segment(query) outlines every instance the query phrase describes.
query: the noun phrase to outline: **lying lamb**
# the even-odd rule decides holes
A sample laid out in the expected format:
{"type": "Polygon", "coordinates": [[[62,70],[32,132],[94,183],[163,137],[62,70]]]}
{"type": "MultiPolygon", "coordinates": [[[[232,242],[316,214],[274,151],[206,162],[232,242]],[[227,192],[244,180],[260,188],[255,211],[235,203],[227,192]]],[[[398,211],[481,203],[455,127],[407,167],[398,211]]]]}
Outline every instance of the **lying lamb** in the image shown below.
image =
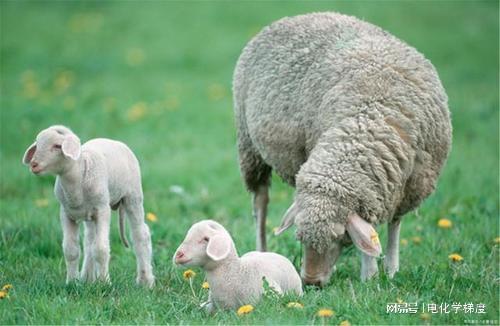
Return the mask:
{"type": "Polygon", "coordinates": [[[433,191],[450,150],[452,129],[446,95],[434,66],[416,50],[380,28],[352,17],[334,13],[315,13],[282,19],[266,27],[247,44],[239,59],[234,73],[233,88],[241,173],[247,188],[254,195],[254,210],[257,221],[257,250],[265,250],[265,229],[270,179],[272,169],[296,190],[295,200],[288,211],[278,233],[295,224],[297,228],[297,236],[305,246],[303,278],[306,283],[323,284],[328,282],[332,268],[343,247],[352,240],[362,253],[361,279],[368,279],[377,273],[376,258],[382,251],[373,225],[387,222],[389,233],[385,266],[390,278],[399,268],[398,244],[401,218],[408,212],[418,207],[433,191]]]}
{"type": "Polygon", "coordinates": [[[131,229],[137,261],[137,282],[151,287],[154,283],[151,262],[152,251],[150,233],[148,227],[144,222],[143,197],[139,164],[131,150],[123,143],[107,139],[93,139],[81,146],[79,138],[68,128],[56,125],[41,131],[34,142],[26,151],[23,158],[23,163],[30,166],[31,171],[36,175],[51,174],[56,175],[55,194],[60,204],[60,219],[63,231],[63,248],[67,271],[67,282],[78,278],[80,250],[79,239],[79,222],[83,221],[85,225],[84,258],[80,279],[88,281],[100,280],[109,281],[108,268],[110,256],[109,234],[110,228],[111,210],[119,209],[119,217],[120,235],[124,245],[129,247],[124,234],[123,218],[127,216],[131,229]]]}
{"type": "Polygon", "coordinates": [[[193,225],[188,232],[184,240],[177,250],[173,258],[175,264],[185,266],[201,267],[205,270],[210,287],[209,298],[206,308],[211,312],[216,308],[234,308],[244,304],[255,303],[259,300],[263,292],[263,277],[278,294],[291,292],[302,296],[302,287],[301,280],[293,265],[287,258],[275,253],[250,252],[239,258],[233,240],[225,228],[217,222],[210,220],[203,220],[193,225]]]}

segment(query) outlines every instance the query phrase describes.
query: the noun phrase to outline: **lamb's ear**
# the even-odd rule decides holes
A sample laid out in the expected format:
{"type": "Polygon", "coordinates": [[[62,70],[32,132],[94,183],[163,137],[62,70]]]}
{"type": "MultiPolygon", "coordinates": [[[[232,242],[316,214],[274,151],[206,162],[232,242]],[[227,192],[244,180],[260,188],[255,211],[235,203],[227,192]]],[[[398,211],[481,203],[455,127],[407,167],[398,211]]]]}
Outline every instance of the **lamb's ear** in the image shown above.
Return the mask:
{"type": "Polygon", "coordinates": [[[279,235],[285,231],[293,225],[295,221],[296,216],[298,213],[298,209],[297,205],[294,201],[290,207],[289,207],[284,216],[282,220],[281,224],[274,233],[275,235],[279,235]]]}
{"type": "Polygon", "coordinates": [[[77,136],[73,135],[67,135],[64,140],[61,146],[62,152],[65,156],[71,158],[71,159],[76,160],[80,157],[81,151],[80,140],[77,136]]]}
{"type": "Polygon", "coordinates": [[[366,254],[374,257],[378,257],[382,252],[382,250],[378,236],[378,234],[371,224],[366,221],[354,213],[349,215],[348,220],[346,227],[347,231],[356,247],[360,250],[366,254]]]}
{"type": "Polygon", "coordinates": [[[225,259],[229,254],[231,247],[231,242],[228,236],[219,234],[211,237],[208,243],[206,250],[207,255],[214,261],[219,261],[225,259]]]}
{"type": "Polygon", "coordinates": [[[36,142],[34,143],[28,147],[24,154],[22,161],[23,164],[28,165],[29,165],[32,159],[34,154],[36,151],[36,142]]]}

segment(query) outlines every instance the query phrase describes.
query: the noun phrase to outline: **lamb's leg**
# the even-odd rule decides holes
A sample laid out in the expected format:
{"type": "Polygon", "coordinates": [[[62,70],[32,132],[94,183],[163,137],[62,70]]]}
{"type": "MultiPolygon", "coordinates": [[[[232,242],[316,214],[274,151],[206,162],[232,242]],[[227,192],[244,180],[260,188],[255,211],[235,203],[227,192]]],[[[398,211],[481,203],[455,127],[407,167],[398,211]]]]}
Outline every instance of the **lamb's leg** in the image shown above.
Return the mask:
{"type": "Polygon", "coordinates": [[[144,213],[142,201],[141,199],[132,199],[126,198],[123,203],[131,230],[137,262],[137,275],[136,282],[139,284],[143,284],[152,287],[155,279],[152,271],[152,267],[151,263],[152,259],[152,248],[150,232],[148,227],[144,220],[144,213]]]}
{"type": "Polygon", "coordinates": [[[67,272],[66,283],[78,279],[79,271],[78,273],[79,265],[80,252],[79,241],[79,232],[78,224],[67,216],[63,208],[61,206],[60,213],[60,218],[63,234],[63,241],[62,245],[64,254],[67,272]]]}
{"type": "Polygon", "coordinates": [[[266,184],[258,187],[254,193],[253,200],[253,213],[256,220],[256,245],[257,251],[266,251],[267,247],[266,242],[266,229],[267,207],[269,202],[269,198],[268,191],[269,186],[266,184]]]}
{"type": "Polygon", "coordinates": [[[378,273],[378,270],[377,261],[375,257],[368,255],[364,253],[361,253],[362,257],[361,262],[361,279],[362,281],[366,281],[370,279],[378,273]]]}
{"type": "Polygon", "coordinates": [[[95,214],[96,234],[94,248],[94,253],[95,261],[96,265],[97,279],[103,281],[108,282],[110,281],[108,272],[110,255],[110,250],[109,237],[110,227],[111,211],[109,206],[104,206],[99,208],[96,215],[95,214]]]}
{"type": "Polygon", "coordinates": [[[83,264],[80,277],[82,281],[87,281],[92,282],[96,280],[96,268],[94,260],[94,256],[96,240],[96,223],[93,221],[85,221],[84,238],[84,257],[83,264]]]}
{"type": "Polygon", "coordinates": [[[392,221],[388,223],[388,231],[387,252],[385,257],[384,264],[385,270],[390,279],[399,269],[399,247],[400,225],[400,220],[395,220],[397,221],[392,221]]]}
{"type": "Polygon", "coordinates": [[[209,290],[208,296],[208,300],[200,305],[200,307],[205,309],[209,314],[211,314],[215,312],[215,307],[212,301],[211,297],[211,293],[209,290]]]}

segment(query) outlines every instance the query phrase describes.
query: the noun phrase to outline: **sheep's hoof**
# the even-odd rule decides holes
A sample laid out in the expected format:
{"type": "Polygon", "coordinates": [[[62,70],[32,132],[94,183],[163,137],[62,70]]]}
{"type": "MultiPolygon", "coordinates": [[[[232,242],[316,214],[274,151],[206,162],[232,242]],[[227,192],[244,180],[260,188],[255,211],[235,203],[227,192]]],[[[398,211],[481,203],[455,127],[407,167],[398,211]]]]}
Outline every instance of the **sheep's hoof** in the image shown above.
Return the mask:
{"type": "Polygon", "coordinates": [[[399,271],[399,267],[397,266],[389,266],[385,265],[384,268],[386,274],[390,279],[394,278],[395,274],[399,271]]]}
{"type": "Polygon", "coordinates": [[[361,280],[364,282],[368,281],[373,278],[377,275],[378,275],[378,270],[374,269],[376,270],[372,270],[362,271],[361,276],[361,280]]]}

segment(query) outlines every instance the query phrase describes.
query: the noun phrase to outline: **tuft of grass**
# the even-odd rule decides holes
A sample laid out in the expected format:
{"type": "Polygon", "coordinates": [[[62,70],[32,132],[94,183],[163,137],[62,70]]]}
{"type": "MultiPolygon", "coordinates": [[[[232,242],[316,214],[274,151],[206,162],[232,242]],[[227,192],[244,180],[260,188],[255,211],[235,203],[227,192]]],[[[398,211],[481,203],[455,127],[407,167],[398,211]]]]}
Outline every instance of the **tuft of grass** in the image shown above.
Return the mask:
{"type": "MultiPolygon", "coordinates": [[[[337,324],[347,319],[352,324],[456,324],[473,321],[498,323],[499,245],[493,241],[499,236],[498,147],[498,1],[432,2],[296,2],[278,2],[0,2],[0,178],[0,285],[12,283],[8,298],[0,300],[0,315],[4,324],[240,324],[337,324]],[[279,18],[308,12],[333,10],[357,16],[382,27],[419,49],[434,63],[448,93],[454,128],[453,150],[436,191],[416,212],[406,216],[402,224],[401,269],[393,280],[384,275],[362,284],[357,250],[345,249],[329,286],[322,290],[307,288],[302,298],[268,296],[248,315],[238,316],[235,311],[218,312],[211,317],[198,307],[207,298],[207,291],[201,288],[203,274],[200,270],[193,281],[194,297],[181,272],[171,264],[171,257],[190,225],[198,219],[213,218],[224,224],[233,235],[240,254],[255,249],[249,194],[245,193],[238,170],[231,96],[232,71],[242,48],[262,27],[279,18]],[[39,130],[56,123],[69,125],[84,141],[96,137],[116,138],[129,144],[141,161],[146,212],[155,213],[157,222],[148,221],[152,231],[156,285],[151,291],[134,286],[135,263],[133,252],[121,246],[116,225],[112,224],[110,272],[113,284],[64,284],[65,271],[52,177],[34,178],[20,162],[22,155],[39,130]],[[486,313],[439,313],[421,317],[423,304],[484,303],[486,313]],[[387,304],[399,301],[419,304],[418,314],[386,313],[387,304]],[[322,319],[315,314],[321,307],[336,311],[330,319],[322,319]],[[438,220],[444,217],[453,221],[450,230],[437,227],[438,220]],[[453,264],[447,256],[456,252],[465,259],[453,264]],[[286,308],[289,301],[301,301],[304,309],[286,308]]],[[[267,229],[269,234],[293,198],[293,190],[274,177],[267,229]]],[[[269,236],[269,248],[290,258],[299,269],[302,248],[291,232],[280,237],[269,236]]],[[[380,227],[382,242],[386,237],[385,228],[380,227]]]]}

